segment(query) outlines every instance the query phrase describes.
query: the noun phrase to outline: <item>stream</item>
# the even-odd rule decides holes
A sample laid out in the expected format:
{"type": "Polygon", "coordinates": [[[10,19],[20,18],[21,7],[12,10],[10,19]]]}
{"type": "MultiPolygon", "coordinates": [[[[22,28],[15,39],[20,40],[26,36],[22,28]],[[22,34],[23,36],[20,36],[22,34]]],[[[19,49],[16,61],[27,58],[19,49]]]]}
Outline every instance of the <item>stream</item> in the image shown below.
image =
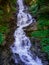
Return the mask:
{"type": "Polygon", "coordinates": [[[32,45],[30,40],[29,37],[26,36],[26,33],[25,33],[23,28],[29,26],[30,24],[33,24],[33,19],[32,16],[28,12],[25,11],[29,9],[27,7],[25,7],[25,5],[23,4],[23,0],[17,0],[17,4],[18,4],[17,24],[18,28],[16,28],[15,32],[14,32],[14,38],[15,38],[15,40],[14,43],[10,46],[10,48],[13,54],[13,59],[14,59],[14,61],[16,64],[17,65],[19,62],[21,60],[24,64],[20,64],[20,65],[43,65],[40,58],[40,59],[36,56],[36,58],[35,59],[33,58],[33,54],[31,52],[30,48],[31,48],[32,45]],[[19,58],[16,56],[19,55],[19,58]],[[20,58],[20,59],[19,59],[20,58]]]}

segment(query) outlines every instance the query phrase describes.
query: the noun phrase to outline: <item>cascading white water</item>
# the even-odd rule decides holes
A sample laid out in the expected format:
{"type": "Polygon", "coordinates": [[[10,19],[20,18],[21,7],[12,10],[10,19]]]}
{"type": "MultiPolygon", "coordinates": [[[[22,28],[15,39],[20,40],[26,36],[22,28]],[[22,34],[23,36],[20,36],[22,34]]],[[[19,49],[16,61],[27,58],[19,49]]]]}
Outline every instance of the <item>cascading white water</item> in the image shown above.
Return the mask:
{"type": "MultiPolygon", "coordinates": [[[[24,31],[23,28],[24,27],[29,26],[32,22],[33,24],[33,21],[32,16],[28,13],[24,12],[25,8],[23,4],[23,0],[17,0],[17,2],[19,6],[19,12],[17,16],[17,25],[18,27],[15,31],[14,36],[15,40],[13,45],[10,46],[12,47],[10,47],[12,51],[13,54],[18,54],[22,62],[24,62],[25,65],[43,65],[41,62],[41,61],[37,56],[35,60],[33,58],[33,53],[32,55],[30,51],[31,43],[28,37],[26,36],[24,31]]],[[[15,63],[19,63],[17,59],[18,58],[13,58],[15,59],[15,63]]]]}

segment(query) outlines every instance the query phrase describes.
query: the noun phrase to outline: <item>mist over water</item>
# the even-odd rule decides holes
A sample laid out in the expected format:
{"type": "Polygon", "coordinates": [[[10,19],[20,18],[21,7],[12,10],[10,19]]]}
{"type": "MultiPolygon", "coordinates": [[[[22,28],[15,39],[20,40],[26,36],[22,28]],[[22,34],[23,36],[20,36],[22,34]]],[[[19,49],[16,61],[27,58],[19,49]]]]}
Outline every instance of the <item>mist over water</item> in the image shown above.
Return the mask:
{"type": "MultiPolygon", "coordinates": [[[[25,65],[43,65],[40,59],[36,56],[36,59],[33,58],[33,53],[32,55],[30,50],[31,46],[31,43],[29,39],[26,35],[23,29],[23,28],[29,26],[32,22],[33,24],[33,21],[32,16],[28,13],[27,13],[24,11],[25,9],[23,2],[23,0],[17,0],[17,3],[19,7],[19,11],[17,17],[17,24],[18,28],[15,30],[14,35],[15,40],[13,44],[12,44],[10,48],[11,48],[14,58],[16,64],[17,63],[18,64],[19,63],[18,58],[17,56],[16,58],[16,54],[19,55],[19,56],[21,60],[24,64],[25,65]]],[[[20,65],[21,65],[21,64],[20,63],[20,65]]]]}

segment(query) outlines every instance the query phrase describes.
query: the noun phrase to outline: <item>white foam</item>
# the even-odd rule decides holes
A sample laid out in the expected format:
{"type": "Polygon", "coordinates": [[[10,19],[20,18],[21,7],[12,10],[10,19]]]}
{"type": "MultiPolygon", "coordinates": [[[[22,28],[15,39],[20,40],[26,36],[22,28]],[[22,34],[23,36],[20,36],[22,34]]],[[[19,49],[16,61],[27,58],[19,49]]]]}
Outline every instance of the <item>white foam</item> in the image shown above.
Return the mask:
{"type": "MultiPolygon", "coordinates": [[[[31,23],[33,23],[33,19],[32,19],[32,16],[29,13],[25,13],[23,10],[24,10],[23,0],[17,0],[17,2],[19,6],[19,12],[17,16],[17,26],[20,26],[15,30],[14,37],[15,38],[14,44],[10,47],[11,48],[13,54],[15,54],[15,53],[18,54],[21,60],[21,61],[25,63],[25,65],[43,65],[41,61],[38,57],[36,57],[36,60],[33,59],[33,54],[30,53],[31,43],[28,37],[25,35],[25,32],[23,31],[23,27],[29,26],[31,23]],[[13,45],[15,45],[13,46],[13,45]]],[[[17,63],[17,58],[15,58],[15,63],[17,63]]]]}

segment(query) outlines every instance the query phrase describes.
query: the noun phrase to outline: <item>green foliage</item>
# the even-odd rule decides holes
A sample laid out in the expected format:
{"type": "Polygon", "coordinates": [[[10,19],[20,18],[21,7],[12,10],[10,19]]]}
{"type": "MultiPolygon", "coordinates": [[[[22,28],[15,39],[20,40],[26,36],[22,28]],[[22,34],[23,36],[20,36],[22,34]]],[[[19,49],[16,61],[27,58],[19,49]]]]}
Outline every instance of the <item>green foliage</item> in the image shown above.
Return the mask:
{"type": "Polygon", "coordinates": [[[49,19],[47,19],[46,18],[42,16],[42,17],[40,17],[37,22],[38,23],[38,29],[43,29],[44,27],[48,27],[49,26],[49,19]],[[43,17],[43,18],[42,17],[43,17]]]}
{"type": "Polygon", "coordinates": [[[42,50],[42,51],[48,53],[49,55],[49,38],[42,38],[40,44],[41,42],[42,50]]]}
{"type": "Polygon", "coordinates": [[[38,29],[37,30],[32,32],[30,35],[39,39],[40,39],[40,43],[42,48],[41,49],[42,51],[47,53],[49,56],[49,0],[36,0],[38,1],[34,4],[30,4],[32,5],[30,6],[29,10],[36,18],[37,16],[37,27],[38,29]]]}
{"type": "Polygon", "coordinates": [[[43,42],[41,43],[42,44],[42,46],[46,46],[48,44],[49,45],[49,38],[45,38],[44,37],[41,39],[42,41],[41,42],[43,42]],[[43,43],[43,44],[42,43],[43,43]]]}
{"type": "Polygon", "coordinates": [[[0,26],[0,32],[3,33],[7,33],[8,31],[8,27],[4,26],[0,26]]]}
{"type": "Polygon", "coordinates": [[[13,15],[13,12],[17,11],[16,10],[16,5],[15,7],[16,3],[16,0],[1,0],[0,3],[0,46],[5,40],[5,38],[7,34],[9,31],[9,25],[13,15]]]}
{"type": "Polygon", "coordinates": [[[5,39],[4,35],[0,32],[0,45],[2,45],[2,43],[3,43],[5,39]]]}
{"type": "Polygon", "coordinates": [[[34,5],[33,2],[29,8],[29,11],[35,16],[36,16],[40,15],[44,13],[44,14],[48,14],[49,12],[49,0],[36,0],[36,3],[34,5]]]}
{"type": "Polygon", "coordinates": [[[46,37],[48,33],[48,30],[40,30],[32,32],[31,36],[38,37],[36,38],[41,37],[46,37]]]}
{"type": "Polygon", "coordinates": [[[43,6],[47,4],[48,5],[49,4],[49,0],[37,0],[38,5],[43,6]]]}
{"type": "Polygon", "coordinates": [[[0,10],[0,15],[4,14],[3,10],[0,10]]]}
{"type": "Polygon", "coordinates": [[[49,46],[47,45],[48,46],[44,46],[42,49],[42,51],[43,51],[49,54],[49,46]]]}
{"type": "Polygon", "coordinates": [[[9,0],[14,4],[16,4],[16,0],[9,0]]]}
{"type": "Polygon", "coordinates": [[[2,20],[3,16],[2,15],[4,14],[3,10],[0,10],[0,22],[2,20]]]}
{"type": "Polygon", "coordinates": [[[42,47],[46,47],[48,45],[49,47],[49,38],[44,37],[42,38],[40,44],[41,42],[42,47]]]}
{"type": "Polygon", "coordinates": [[[33,15],[37,15],[36,14],[38,10],[37,4],[33,5],[29,8],[29,10],[33,15]]]}
{"type": "Polygon", "coordinates": [[[2,45],[4,43],[5,39],[5,34],[7,34],[9,30],[8,31],[8,27],[4,26],[0,26],[0,45],[2,45]]]}

